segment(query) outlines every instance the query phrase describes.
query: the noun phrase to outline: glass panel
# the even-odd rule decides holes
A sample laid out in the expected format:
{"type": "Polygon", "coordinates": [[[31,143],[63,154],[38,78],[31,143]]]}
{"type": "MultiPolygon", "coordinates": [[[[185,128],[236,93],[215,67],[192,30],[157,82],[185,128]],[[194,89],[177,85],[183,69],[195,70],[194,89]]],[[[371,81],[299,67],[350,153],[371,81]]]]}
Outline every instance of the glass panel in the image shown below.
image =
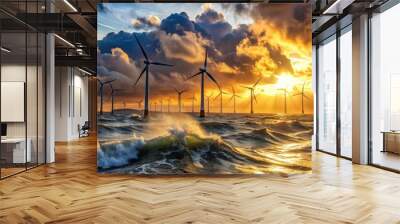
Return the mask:
{"type": "Polygon", "coordinates": [[[39,34],[38,56],[39,60],[38,67],[38,145],[38,164],[42,164],[45,163],[45,69],[44,71],[46,57],[45,50],[45,34],[39,34]]]}
{"type": "Polygon", "coordinates": [[[318,87],[319,91],[318,100],[319,100],[318,107],[318,145],[320,150],[326,151],[332,153],[336,153],[336,44],[335,37],[332,37],[332,40],[319,46],[318,51],[318,58],[319,62],[318,69],[318,87]]]}
{"type": "Polygon", "coordinates": [[[2,33],[1,38],[2,47],[7,50],[1,50],[2,58],[1,65],[1,119],[4,131],[2,135],[1,145],[2,177],[8,176],[25,170],[26,163],[27,159],[30,160],[30,151],[26,152],[26,135],[25,102],[26,80],[27,69],[26,64],[26,33],[22,32],[16,33],[2,33]]]}
{"type": "Polygon", "coordinates": [[[393,169],[400,170],[400,108],[398,97],[400,94],[400,69],[398,57],[400,50],[400,45],[397,43],[400,38],[400,34],[397,29],[392,28],[398,26],[398,21],[400,21],[400,5],[397,5],[392,8],[380,14],[375,15],[372,19],[372,78],[371,76],[372,94],[371,107],[372,111],[371,115],[372,127],[372,163],[393,169]]]}
{"type": "Polygon", "coordinates": [[[38,118],[37,120],[38,113],[37,100],[38,96],[37,94],[38,86],[37,88],[38,80],[38,66],[37,68],[38,60],[38,51],[37,47],[38,43],[38,38],[37,33],[33,32],[27,34],[28,41],[27,42],[28,44],[27,49],[28,47],[27,80],[26,84],[27,88],[27,97],[26,101],[27,105],[27,145],[28,155],[31,158],[28,158],[28,168],[32,167],[37,165],[37,160],[38,156],[37,152],[38,148],[37,138],[38,126],[38,118]]]}
{"type": "Polygon", "coordinates": [[[341,68],[340,77],[340,109],[341,131],[341,155],[350,158],[352,157],[352,34],[351,30],[341,35],[340,40],[340,70],[341,68]]]}

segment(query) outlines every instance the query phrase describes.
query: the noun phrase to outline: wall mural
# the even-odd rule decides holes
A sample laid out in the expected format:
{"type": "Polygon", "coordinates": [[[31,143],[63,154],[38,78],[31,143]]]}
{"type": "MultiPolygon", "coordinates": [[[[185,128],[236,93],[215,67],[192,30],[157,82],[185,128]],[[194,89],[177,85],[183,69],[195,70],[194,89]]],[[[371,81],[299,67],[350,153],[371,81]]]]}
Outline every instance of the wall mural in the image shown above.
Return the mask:
{"type": "Polygon", "coordinates": [[[286,175],[311,172],[311,142],[313,122],[313,98],[311,86],[311,12],[308,4],[225,3],[105,3],[98,5],[98,108],[98,171],[102,173],[143,174],[273,174],[286,175]]]}

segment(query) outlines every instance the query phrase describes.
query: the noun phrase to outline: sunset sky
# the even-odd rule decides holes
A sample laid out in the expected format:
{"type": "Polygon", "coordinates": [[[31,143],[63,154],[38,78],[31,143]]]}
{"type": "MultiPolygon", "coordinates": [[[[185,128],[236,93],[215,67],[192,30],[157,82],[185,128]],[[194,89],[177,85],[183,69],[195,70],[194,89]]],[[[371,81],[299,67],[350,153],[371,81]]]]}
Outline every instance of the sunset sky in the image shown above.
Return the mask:
{"type": "MultiPolygon", "coordinates": [[[[261,76],[261,80],[255,91],[257,102],[254,109],[256,113],[282,113],[284,109],[284,97],[282,88],[287,88],[287,99],[288,113],[301,113],[301,96],[292,96],[302,91],[300,90],[305,82],[305,113],[312,113],[313,108],[311,84],[311,14],[308,4],[222,3],[106,3],[98,5],[98,77],[103,80],[117,79],[113,87],[120,90],[116,96],[116,108],[121,108],[124,101],[127,107],[136,108],[139,100],[143,99],[144,87],[144,76],[137,86],[133,85],[144,67],[144,58],[134,37],[135,33],[149,56],[150,60],[173,64],[172,68],[154,66],[150,67],[150,102],[159,104],[162,98],[166,109],[167,99],[171,99],[171,110],[176,110],[177,98],[174,88],[188,90],[183,95],[185,111],[191,111],[191,98],[194,94],[197,99],[194,110],[199,111],[200,87],[200,76],[186,81],[185,78],[197,73],[204,62],[205,46],[208,50],[208,70],[215,78],[224,91],[231,93],[234,86],[237,96],[237,112],[250,112],[250,92],[242,86],[252,86],[261,76]]],[[[215,97],[218,93],[218,88],[210,79],[205,78],[206,96],[211,94],[215,97]]],[[[229,101],[230,95],[224,95],[223,107],[225,112],[233,112],[233,101],[229,101]]],[[[109,109],[111,100],[109,88],[105,88],[105,109],[109,109]]],[[[212,101],[211,107],[213,112],[219,112],[219,98],[212,101]]]]}

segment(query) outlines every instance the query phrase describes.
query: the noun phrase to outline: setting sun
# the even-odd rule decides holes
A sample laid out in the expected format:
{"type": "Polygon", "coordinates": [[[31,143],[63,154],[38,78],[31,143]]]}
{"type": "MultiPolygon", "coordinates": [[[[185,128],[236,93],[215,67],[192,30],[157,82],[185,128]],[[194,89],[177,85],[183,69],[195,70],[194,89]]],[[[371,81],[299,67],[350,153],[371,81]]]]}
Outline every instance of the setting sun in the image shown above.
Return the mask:
{"type": "Polygon", "coordinates": [[[298,85],[302,83],[302,80],[291,75],[287,74],[283,74],[279,76],[278,76],[276,84],[273,86],[277,89],[287,89],[287,91],[292,91],[296,85],[298,85]]]}

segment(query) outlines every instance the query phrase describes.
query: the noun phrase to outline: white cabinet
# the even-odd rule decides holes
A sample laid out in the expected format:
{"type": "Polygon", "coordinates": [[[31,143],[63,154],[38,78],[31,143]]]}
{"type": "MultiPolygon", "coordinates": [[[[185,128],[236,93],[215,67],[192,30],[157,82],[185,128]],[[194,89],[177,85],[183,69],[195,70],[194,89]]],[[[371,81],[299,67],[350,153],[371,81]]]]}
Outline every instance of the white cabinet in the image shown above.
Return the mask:
{"type": "Polygon", "coordinates": [[[17,164],[20,163],[31,162],[32,153],[31,155],[32,142],[31,139],[27,138],[27,146],[25,151],[25,138],[8,138],[6,139],[2,139],[1,142],[2,145],[7,145],[7,147],[12,147],[12,162],[17,164]]]}

